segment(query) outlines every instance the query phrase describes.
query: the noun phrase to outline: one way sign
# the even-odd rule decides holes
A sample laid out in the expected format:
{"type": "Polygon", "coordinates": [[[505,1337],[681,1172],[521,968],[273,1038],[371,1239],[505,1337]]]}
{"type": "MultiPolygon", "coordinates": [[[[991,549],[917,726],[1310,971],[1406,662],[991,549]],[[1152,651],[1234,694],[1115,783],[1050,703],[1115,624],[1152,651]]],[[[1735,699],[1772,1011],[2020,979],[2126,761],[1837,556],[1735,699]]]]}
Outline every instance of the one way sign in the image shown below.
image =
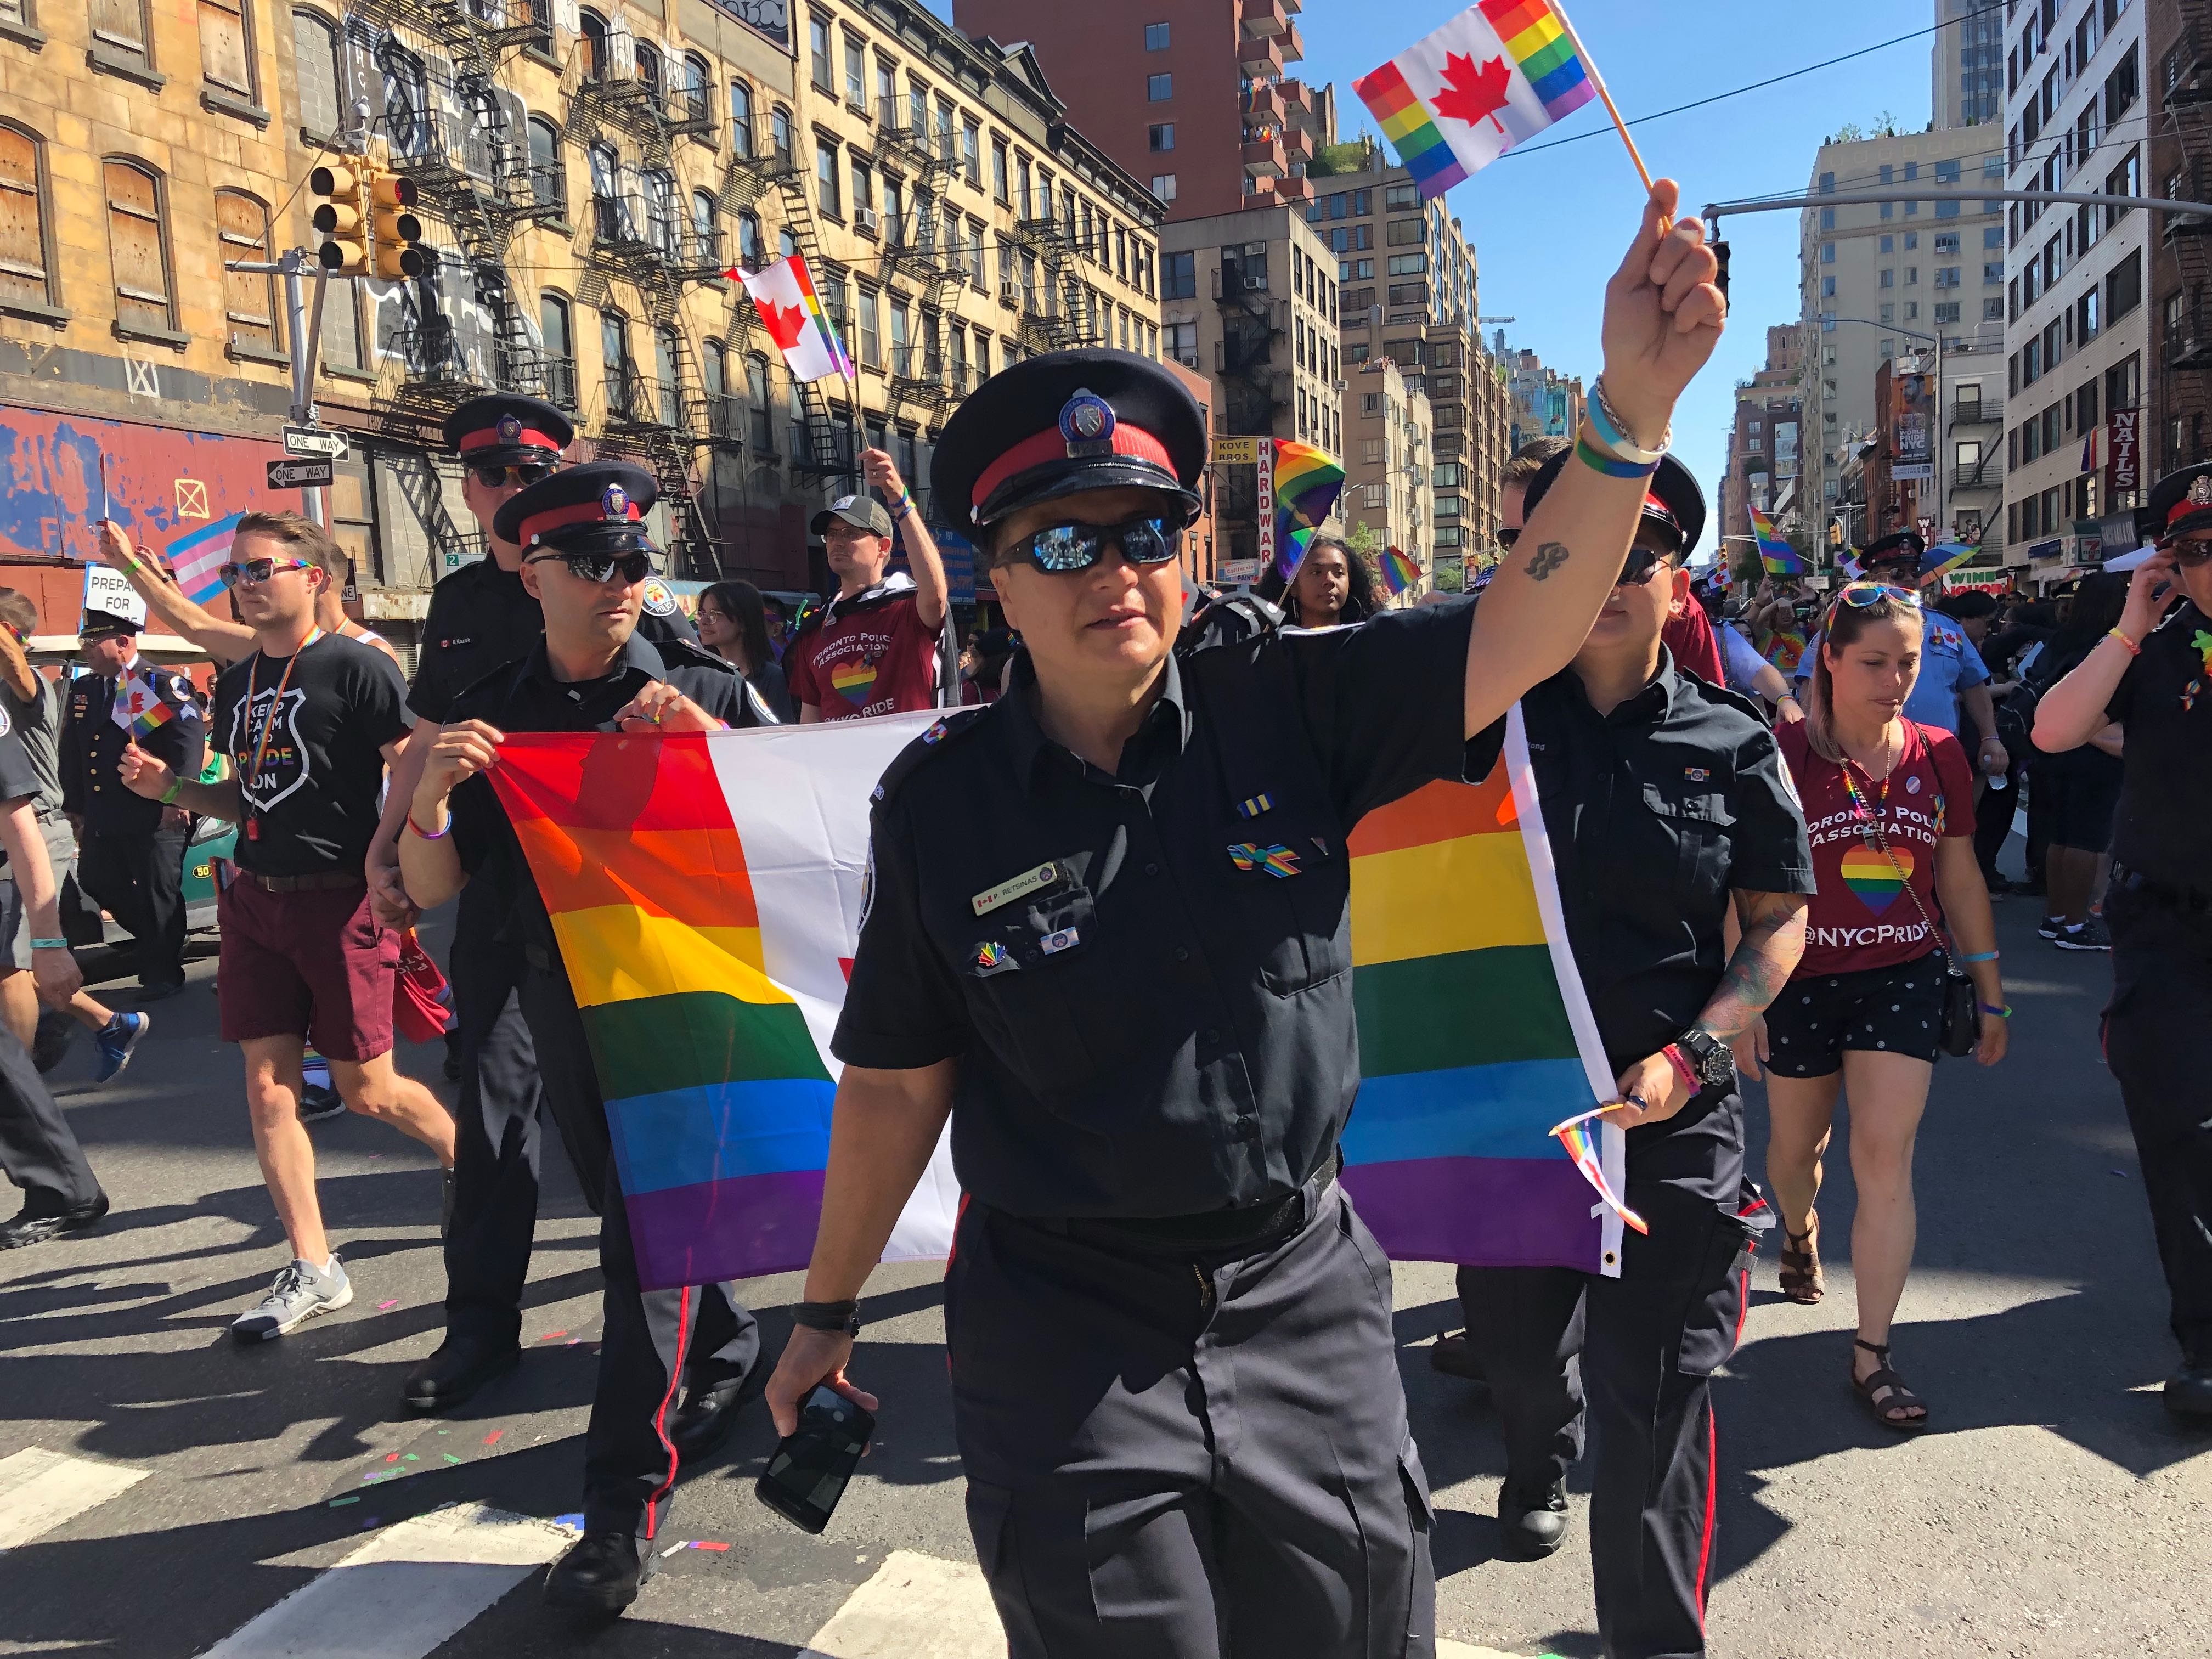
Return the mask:
{"type": "Polygon", "coordinates": [[[266,466],[268,486],[272,489],[297,489],[331,485],[334,471],[332,462],[327,459],[315,460],[286,459],[269,462],[266,466]]]}

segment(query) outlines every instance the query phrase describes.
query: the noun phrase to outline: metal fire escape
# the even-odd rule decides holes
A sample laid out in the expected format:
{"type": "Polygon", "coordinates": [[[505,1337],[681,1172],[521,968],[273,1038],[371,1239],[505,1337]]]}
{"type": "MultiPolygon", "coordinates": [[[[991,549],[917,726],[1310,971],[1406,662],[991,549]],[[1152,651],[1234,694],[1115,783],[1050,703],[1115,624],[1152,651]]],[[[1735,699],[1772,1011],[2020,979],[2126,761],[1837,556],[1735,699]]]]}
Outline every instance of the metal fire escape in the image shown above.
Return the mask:
{"type": "MultiPolygon", "coordinates": [[[[2158,376],[2160,427],[2158,448],[2145,471],[2153,473],[2208,459],[2207,412],[2212,412],[2212,218],[2165,213],[2162,238],[2175,259],[2182,281],[2180,313],[2166,331],[2164,372],[2158,376]],[[2165,453],[2178,428],[2179,451],[2165,453]]],[[[2183,32],[2172,56],[2162,90],[2166,128],[2180,149],[2184,182],[2170,195],[2200,201],[2212,184],[2212,0],[2179,0],[2183,32]]],[[[2149,434],[2138,435],[2148,449],[2149,434]]]]}
{"type": "Polygon", "coordinates": [[[696,452],[710,441],[712,425],[699,352],[683,302],[687,288],[702,283],[721,283],[727,264],[719,228],[693,216],[675,164],[674,143],[682,137],[713,133],[715,125],[709,89],[690,68],[617,31],[597,40],[580,40],[564,72],[565,137],[590,159],[590,205],[575,245],[583,272],[575,294],[578,304],[605,311],[618,283],[635,297],[635,309],[617,306],[650,331],[651,372],[630,357],[605,366],[602,448],[633,457],[653,472],[673,525],[669,568],[712,578],[721,574],[714,538],[699,502],[693,474],[696,452]],[[618,159],[611,171],[596,160],[611,151],[618,159]]]}
{"type": "Polygon", "coordinates": [[[1066,266],[1073,263],[1075,227],[1072,217],[1054,217],[1049,190],[1038,186],[1019,203],[1012,243],[1024,264],[1018,337],[1024,349],[1035,355],[1078,344],[1079,320],[1066,308],[1062,286],[1066,266]],[[1031,272],[1041,266],[1042,282],[1031,280],[1031,272]]]}
{"type": "Polygon", "coordinates": [[[952,386],[943,352],[941,327],[968,277],[956,219],[943,211],[943,195],[962,165],[954,135],[947,129],[930,130],[927,100],[920,96],[880,100],[879,142],[881,155],[910,168],[910,213],[906,222],[885,224],[882,268],[887,281],[901,277],[915,285],[920,338],[894,349],[887,417],[904,408],[935,414],[947,408],[968,390],[952,386]]]}
{"type": "Polygon", "coordinates": [[[1221,414],[1230,430],[1264,434],[1273,432],[1277,416],[1289,406],[1290,366],[1275,362],[1274,342],[1287,332],[1288,302],[1269,297],[1264,268],[1250,269],[1241,260],[1225,258],[1215,279],[1213,297],[1222,314],[1223,339],[1217,344],[1215,370],[1224,379],[1227,394],[1221,414]]]}

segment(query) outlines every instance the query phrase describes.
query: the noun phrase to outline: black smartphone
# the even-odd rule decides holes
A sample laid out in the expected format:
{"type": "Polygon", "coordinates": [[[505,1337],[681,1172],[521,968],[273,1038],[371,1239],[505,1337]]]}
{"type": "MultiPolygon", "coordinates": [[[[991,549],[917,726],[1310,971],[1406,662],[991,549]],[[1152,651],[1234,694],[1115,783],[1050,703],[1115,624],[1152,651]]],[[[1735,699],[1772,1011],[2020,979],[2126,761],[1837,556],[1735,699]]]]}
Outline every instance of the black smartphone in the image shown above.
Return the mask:
{"type": "Polygon", "coordinates": [[[805,1531],[818,1534],[823,1531],[874,1431],[874,1416],[827,1384],[817,1385],[800,1405],[799,1429],[779,1443],[755,1487],[759,1500],[805,1531]]]}

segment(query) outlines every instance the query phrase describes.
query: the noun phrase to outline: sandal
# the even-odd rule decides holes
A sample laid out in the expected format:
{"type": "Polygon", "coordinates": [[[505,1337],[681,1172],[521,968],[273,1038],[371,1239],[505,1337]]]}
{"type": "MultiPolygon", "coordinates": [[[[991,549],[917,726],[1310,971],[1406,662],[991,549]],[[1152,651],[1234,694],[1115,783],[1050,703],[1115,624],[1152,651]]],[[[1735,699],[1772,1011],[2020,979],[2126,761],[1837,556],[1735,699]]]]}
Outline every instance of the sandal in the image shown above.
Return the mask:
{"type": "Polygon", "coordinates": [[[1824,1281],[1817,1251],[1818,1218],[1814,1214],[1802,1235],[1784,1230],[1784,1245],[1778,1255],[1780,1290],[1784,1297],[1795,1303],[1808,1306],[1820,1303],[1824,1297],[1824,1281]]]}
{"type": "Polygon", "coordinates": [[[1895,1431],[1911,1433],[1926,1430],[1929,1421],[1924,1401],[1913,1393],[1889,1362],[1890,1347],[1887,1344],[1878,1346],[1854,1338],[1854,1346],[1875,1355],[1878,1367],[1863,1378],[1853,1375],[1853,1386],[1879,1424],[1895,1431]],[[1909,1414],[1911,1407],[1920,1407],[1920,1415],[1909,1414]]]}

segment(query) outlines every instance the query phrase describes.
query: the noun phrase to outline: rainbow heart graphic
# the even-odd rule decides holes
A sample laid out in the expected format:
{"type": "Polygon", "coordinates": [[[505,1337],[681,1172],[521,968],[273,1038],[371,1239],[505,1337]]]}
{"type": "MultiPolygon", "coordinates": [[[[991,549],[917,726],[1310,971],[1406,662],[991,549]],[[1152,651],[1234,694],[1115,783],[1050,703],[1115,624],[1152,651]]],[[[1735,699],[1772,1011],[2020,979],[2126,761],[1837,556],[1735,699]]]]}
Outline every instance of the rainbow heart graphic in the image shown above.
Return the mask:
{"type": "Polygon", "coordinates": [[[1910,848],[1893,848],[1895,864],[1880,850],[1863,842],[1844,853],[1839,868],[1845,884],[1873,913],[1881,914],[1894,902],[1905,879],[1909,879],[1915,866],[1910,848]]]}
{"type": "Polygon", "coordinates": [[[865,704],[877,678],[877,670],[872,664],[865,660],[853,660],[832,668],[830,678],[833,688],[854,704],[865,704]]]}

